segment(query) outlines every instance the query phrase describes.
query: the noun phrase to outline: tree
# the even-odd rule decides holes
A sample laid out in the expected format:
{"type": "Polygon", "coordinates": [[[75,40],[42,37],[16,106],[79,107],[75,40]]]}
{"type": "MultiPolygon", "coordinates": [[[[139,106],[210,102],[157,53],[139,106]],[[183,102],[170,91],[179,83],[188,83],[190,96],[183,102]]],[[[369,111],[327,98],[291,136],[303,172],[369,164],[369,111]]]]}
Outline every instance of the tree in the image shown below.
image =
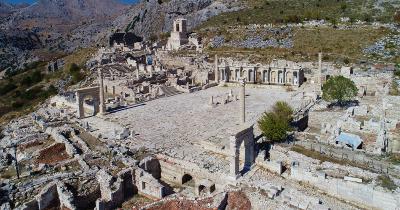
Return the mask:
{"type": "Polygon", "coordinates": [[[333,102],[337,102],[340,105],[344,105],[344,103],[349,101],[353,99],[357,94],[358,90],[354,82],[351,80],[342,76],[336,76],[329,78],[329,79],[325,84],[323,87],[323,94],[322,98],[327,101],[333,102]]]}
{"type": "Polygon", "coordinates": [[[77,64],[74,63],[73,62],[69,68],[69,73],[72,77],[72,83],[75,84],[79,82],[84,79],[84,75],[81,73],[80,68],[77,64]]]}
{"type": "Polygon", "coordinates": [[[286,102],[278,101],[272,108],[271,112],[265,112],[258,122],[258,125],[262,132],[265,137],[272,141],[276,142],[286,140],[288,133],[291,129],[290,123],[292,122],[293,118],[292,119],[293,110],[286,102]]]}
{"type": "Polygon", "coordinates": [[[400,24],[400,10],[396,12],[394,16],[394,21],[398,24],[400,24]]]}

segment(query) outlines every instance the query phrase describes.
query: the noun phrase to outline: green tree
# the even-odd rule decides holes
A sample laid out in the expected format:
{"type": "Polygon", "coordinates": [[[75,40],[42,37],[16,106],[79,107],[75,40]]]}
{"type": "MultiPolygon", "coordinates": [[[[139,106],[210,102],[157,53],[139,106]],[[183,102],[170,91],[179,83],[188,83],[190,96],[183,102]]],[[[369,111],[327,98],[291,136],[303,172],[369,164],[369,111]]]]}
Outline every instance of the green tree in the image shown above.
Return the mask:
{"type": "Polygon", "coordinates": [[[340,106],[344,105],[344,103],[349,101],[353,99],[357,94],[358,90],[354,82],[351,80],[342,76],[336,76],[329,78],[329,80],[324,84],[323,89],[323,94],[322,98],[327,101],[333,102],[337,102],[340,106]]]}
{"type": "Polygon", "coordinates": [[[394,21],[398,24],[400,24],[400,10],[398,11],[396,11],[394,17],[394,21]]]}
{"type": "Polygon", "coordinates": [[[265,112],[258,122],[258,125],[262,132],[265,137],[270,140],[276,142],[281,141],[286,139],[289,131],[292,129],[290,123],[292,122],[293,118],[292,119],[293,110],[286,102],[278,101],[272,108],[271,112],[265,112]]]}
{"type": "Polygon", "coordinates": [[[394,76],[399,77],[400,77],[400,70],[396,70],[394,73],[394,76]]]}
{"type": "Polygon", "coordinates": [[[72,83],[75,84],[81,81],[84,77],[85,76],[81,73],[80,68],[77,64],[74,63],[73,62],[69,68],[69,74],[71,75],[72,79],[72,83]]]}

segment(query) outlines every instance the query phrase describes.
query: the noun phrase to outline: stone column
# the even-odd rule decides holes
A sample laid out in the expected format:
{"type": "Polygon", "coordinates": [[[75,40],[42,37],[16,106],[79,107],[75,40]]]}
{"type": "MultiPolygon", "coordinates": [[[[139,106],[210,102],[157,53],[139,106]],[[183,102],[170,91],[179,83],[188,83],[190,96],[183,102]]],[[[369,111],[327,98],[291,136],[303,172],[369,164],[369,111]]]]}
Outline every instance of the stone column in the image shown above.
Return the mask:
{"type": "Polygon", "coordinates": [[[322,53],[321,51],[318,55],[318,68],[317,79],[318,91],[321,91],[321,84],[322,68],[322,53]]]}
{"type": "Polygon", "coordinates": [[[240,122],[242,124],[244,124],[246,120],[245,119],[245,87],[246,83],[245,79],[241,79],[240,82],[241,89],[240,92],[240,102],[241,100],[240,111],[241,115],[240,122]]]}
{"type": "Polygon", "coordinates": [[[98,71],[99,75],[100,91],[100,103],[99,112],[102,116],[103,115],[106,113],[106,109],[104,93],[104,89],[103,74],[102,69],[99,69],[98,71]]]}
{"type": "Polygon", "coordinates": [[[215,58],[215,65],[214,63],[215,67],[214,65],[215,71],[215,82],[218,83],[219,82],[219,78],[218,65],[218,57],[216,53],[215,58]]]}
{"type": "Polygon", "coordinates": [[[137,64],[136,69],[136,77],[139,81],[139,64],[137,64]]]}
{"type": "Polygon", "coordinates": [[[84,109],[82,99],[79,92],[76,92],[76,96],[77,108],[77,115],[78,119],[79,119],[83,118],[84,114],[84,109]]]}
{"type": "Polygon", "coordinates": [[[153,76],[153,66],[150,67],[150,73],[149,71],[150,75],[150,78],[154,77],[153,76]]]}
{"type": "Polygon", "coordinates": [[[235,136],[231,136],[230,139],[230,173],[229,175],[235,180],[237,180],[240,175],[239,172],[239,149],[236,144],[236,138],[235,136]]]}

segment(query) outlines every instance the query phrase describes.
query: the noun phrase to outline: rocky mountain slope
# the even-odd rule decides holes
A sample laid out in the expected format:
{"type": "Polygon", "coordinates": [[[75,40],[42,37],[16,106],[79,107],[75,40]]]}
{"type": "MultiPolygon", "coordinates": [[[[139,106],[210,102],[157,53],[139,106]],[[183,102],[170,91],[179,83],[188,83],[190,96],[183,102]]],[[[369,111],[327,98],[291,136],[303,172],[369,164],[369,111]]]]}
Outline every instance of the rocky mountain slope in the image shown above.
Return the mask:
{"type": "Polygon", "coordinates": [[[156,0],[143,0],[135,5],[125,5],[116,0],[39,0],[38,2],[24,8],[16,9],[8,4],[1,4],[5,11],[11,11],[6,18],[0,24],[0,67],[0,71],[10,67],[15,68],[22,66],[20,61],[32,60],[32,58],[42,60],[47,57],[42,52],[49,52],[53,55],[71,53],[80,48],[105,45],[110,34],[118,30],[123,31],[132,31],[145,38],[172,30],[172,21],[177,17],[184,17],[188,19],[189,28],[193,28],[202,22],[221,13],[238,10],[241,6],[239,2],[226,0],[172,0],[168,1],[156,0]]]}
{"type": "Polygon", "coordinates": [[[241,8],[241,4],[237,1],[221,0],[217,1],[213,0],[173,0],[162,3],[158,3],[161,1],[155,0],[150,0],[146,1],[143,1],[134,8],[129,11],[129,15],[133,15],[133,18],[126,28],[133,31],[140,36],[149,37],[149,36],[158,34],[162,32],[166,32],[171,31],[173,20],[178,17],[183,17],[188,19],[188,27],[189,29],[193,28],[212,17],[225,12],[237,11],[241,8]]]}

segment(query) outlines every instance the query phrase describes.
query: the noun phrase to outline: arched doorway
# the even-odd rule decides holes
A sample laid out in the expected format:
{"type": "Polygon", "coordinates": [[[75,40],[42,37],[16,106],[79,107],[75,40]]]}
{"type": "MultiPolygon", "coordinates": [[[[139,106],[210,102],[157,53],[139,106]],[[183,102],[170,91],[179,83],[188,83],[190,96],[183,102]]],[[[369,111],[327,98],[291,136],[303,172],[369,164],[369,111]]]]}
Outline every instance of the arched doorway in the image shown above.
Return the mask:
{"type": "Polygon", "coordinates": [[[254,70],[250,69],[249,68],[248,75],[248,81],[250,82],[254,82],[254,70]]]}
{"type": "Polygon", "coordinates": [[[85,111],[88,110],[88,109],[85,110],[85,107],[93,106],[93,110],[91,114],[95,116],[98,112],[99,114],[100,102],[100,88],[98,87],[89,87],[91,88],[86,88],[77,90],[76,93],[76,99],[78,111],[78,117],[81,118],[85,117],[85,111]]]}
{"type": "Polygon", "coordinates": [[[84,110],[85,117],[86,116],[94,116],[95,114],[95,105],[96,101],[94,100],[93,96],[89,95],[86,95],[83,100],[84,106],[83,104],[84,110]]]}
{"type": "Polygon", "coordinates": [[[299,83],[298,77],[298,73],[297,72],[293,72],[293,83],[294,85],[298,85],[299,83]]]}
{"type": "Polygon", "coordinates": [[[207,193],[206,191],[206,187],[203,185],[199,185],[198,190],[198,195],[203,195],[207,193]]]}
{"type": "Polygon", "coordinates": [[[181,183],[183,184],[181,185],[185,185],[194,186],[194,182],[193,177],[189,174],[184,174],[182,177],[181,183]]]}
{"type": "Polygon", "coordinates": [[[270,80],[271,83],[277,83],[276,74],[276,72],[275,71],[271,71],[271,75],[270,80]]]}
{"type": "Polygon", "coordinates": [[[240,69],[236,69],[236,73],[235,80],[238,81],[239,81],[240,77],[240,69]]]}
{"type": "Polygon", "coordinates": [[[241,131],[235,135],[230,137],[230,151],[235,152],[231,154],[230,161],[230,176],[236,179],[242,174],[248,171],[254,163],[255,159],[254,150],[254,143],[255,145],[254,139],[253,126],[251,126],[241,131]],[[240,163],[240,148],[243,143],[244,149],[243,147],[244,153],[244,164],[242,169],[241,170],[240,163]]]}
{"type": "Polygon", "coordinates": [[[264,70],[263,73],[263,83],[268,83],[268,71],[264,70]]]}
{"type": "Polygon", "coordinates": [[[282,71],[278,71],[278,83],[283,84],[284,82],[284,75],[282,71]]]}

